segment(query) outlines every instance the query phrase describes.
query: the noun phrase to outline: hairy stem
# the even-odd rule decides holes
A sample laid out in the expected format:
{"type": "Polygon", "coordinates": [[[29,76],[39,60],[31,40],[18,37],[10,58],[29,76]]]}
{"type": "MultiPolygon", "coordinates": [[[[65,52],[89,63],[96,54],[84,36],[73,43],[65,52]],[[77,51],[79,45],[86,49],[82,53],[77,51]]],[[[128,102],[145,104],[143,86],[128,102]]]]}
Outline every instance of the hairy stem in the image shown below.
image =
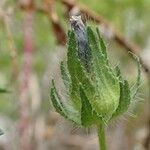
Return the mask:
{"type": "Polygon", "coordinates": [[[100,150],[106,150],[106,145],[105,132],[105,127],[103,123],[101,123],[97,125],[97,130],[99,142],[99,146],[100,150]]]}

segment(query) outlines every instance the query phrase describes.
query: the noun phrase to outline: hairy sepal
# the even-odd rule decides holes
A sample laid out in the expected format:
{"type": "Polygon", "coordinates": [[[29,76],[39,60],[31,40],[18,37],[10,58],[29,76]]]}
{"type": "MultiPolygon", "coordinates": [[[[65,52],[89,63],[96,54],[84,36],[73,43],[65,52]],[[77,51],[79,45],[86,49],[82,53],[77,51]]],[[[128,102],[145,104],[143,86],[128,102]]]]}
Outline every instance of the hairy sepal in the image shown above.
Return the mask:
{"type": "Polygon", "coordinates": [[[53,79],[52,81],[51,95],[51,99],[54,107],[56,111],[57,112],[63,116],[63,117],[67,118],[67,119],[72,121],[76,123],[76,124],[80,124],[81,126],[80,112],[73,107],[71,103],[64,102],[64,104],[62,101],[59,95],[58,95],[53,79]]]}
{"type": "Polygon", "coordinates": [[[141,81],[141,66],[139,58],[134,54],[132,52],[132,55],[134,58],[136,62],[137,66],[137,76],[136,80],[134,84],[130,89],[131,93],[131,101],[134,102],[134,101],[139,89],[141,81]]]}
{"type": "Polygon", "coordinates": [[[71,87],[71,78],[68,70],[63,61],[62,61],[60,66],[61,74],[63,81],[64,84],[67,92],[68,95],[70,90],[69,90],[71,87]]]}
{"type": "Polygon", "coordinates": [[[71,98],[78,109],[81,109],[80,90],[79,92],[79,89],[81,83],[82,85],[85,90],[86,94],[89,99],[92,99],[93,94],[94,90],[94,89],[90,80],[86,74],[87,73],[84,69],[78,57],[78,51],[77,44],[75,36],[75,33],[72,31],[70,31],[68,35],[69,37],[68,45],[67,64],[69,72],[71,79],[71,84],[72,82],[71,88],[72,88],[70,92],[71,94],[71,98]]]}
{"type": "Polygon", "coordinates": [[[108,64],[107,57],[105,50],[102,51],[101,48],[104,48],[104,46],[100,48],[97,37],[93,31],[90,27],[87,27],[87,32],[89,44],[92,52],[92,65],[94,72],[96,81],[95,84],[97,86],[96,89],[95,98],[91,100],[90,98],[89,100],[92,106],[98,114],[104,118],[110,118],[117,108],[119,104],[120,91],[120,87],[118,78],[117,78],[112,70],[109,66],[108,64]]]}
{"type": "Polygon", "coordinates": [[[80,94],[82,107],[81,108],[81,118],[82,126],[86,127],[90,127],[92,125],[96,124],[96,123],[101,121],[100,119],[96,114],[92,108],[92,107],[86,95],[82,86],[80,86],[80,94]]]}
{"type": "Polygon", "coordinates": [[[98,36],[99,41],[100,49],[104,57],[104,60],[105,58],[107,65],[108,63],[108,59],[107,55],[106,48],[105,44],[100,34],[100,32],[98,28],[99,27],[96,27],[96,31],[98,36]]]}
{"type": "Polygon", "coordinates": [[[118,108],[117,108],[112,117],[113,118],[118,116],[121,115],[128,110],[129,106],[131,101],[130,92],[129,84],[128,84],[127,80],[123,80],[122,75],[121,77],[121,72],[118,66],[114,69],[116,70],[116,74],[118,77],[120,81],[120,96],[118,108]]]}

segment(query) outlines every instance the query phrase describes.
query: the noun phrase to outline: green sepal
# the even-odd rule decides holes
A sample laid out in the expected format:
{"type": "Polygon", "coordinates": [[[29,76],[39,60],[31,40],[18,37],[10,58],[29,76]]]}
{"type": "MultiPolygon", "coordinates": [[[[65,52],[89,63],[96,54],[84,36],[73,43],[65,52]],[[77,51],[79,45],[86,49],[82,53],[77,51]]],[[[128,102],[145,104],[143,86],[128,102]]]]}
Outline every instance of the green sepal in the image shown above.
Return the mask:
{"type": "Polygon", "coordinates": [[[61,62],[60,69],[61,70],[61,74],[64,84],[66,88],[67,92],[69,92],[69,89],[71,85],[71,81],[69,72],[67,68],[64,63],[65,62],[61,62]]]}
{"type": "Polygon", "coordinates": [[[130,94],[130,90],[128,82],[125,80],[123,81],[121,81],[120,84],[120,98],[118,107],[113,115],[113,117],[117,117],[117,116],[121,115],[128,110],[130,103],[131,99],[130,94]]]}
{"type": "Polygon", "coordinates": [[[54,107],[56,111],[57,112],[63,116],[63,117],[67,118],[67,119],[72,121],[77,124],[81,124],[80,113],[80,112],[73,107],[71,103],[64,102],[64,104],[62,101],[56,90],[56,89],[53,79],[52,82],[51,95],[51,99],[54,107]]]}
{"type": "Polygon", "coordinates": [[[101,50],[99,45],[97,41],[97,37],[90,27],[87,27],[87,31],[88,39],[90,47],[92,50],[92,65],[95,75],[95,83],[93,84],[97,85],[94,99],[89,99],[90,103],[91,104],[93,109],[95,110],[97,114],[102,115],[103,118],[109,118],[114,113],[117,108],[119,104],[120,90],[119,80],[116,76],[112,70],[109,66],[107,61],[103,53],[105,52],[101,50]]]}
{"type": "Polygon", "coordinates": [[[80,86],[80,90],[81,104],[82,104],[81,109],[81,122],[84,127],[88,127],[95,123],[95,118],[94,120],[95,115],[94,117],[94,111],[93,113],[92,108],[86,95],[85,94],[84,90],[83,90],[82,86],[80,86]]]}
{"type": "Polygon", "coordinates": [[[78,84],[82,77],[81,73],[83,72],[80,73],[81,67],[77,58],[78,57],[77,52],[77,45],[74,32],[73,31],[69,31],[68,34],[68,38],[69,38],[68,42],[68,46],[67,61],[67,65],[71,79],[72,86],[71,84],[71,86],[72,88],[70,92],[71,99],[75,105],[76,108],[80,108],[81,106],[81,104],[79,96],[79,86],[78,84]]]}
{"type": "Polygon", "coordinates": [[[139,89],[141,81],[141,66],[139,58],[135,55],[136,54],[131,53],[135,60],[136,60],[137,66],[137,76],[136,80],[134,84],[130,89],[131,93],[131,100],[134,101],[136,95],[139,89]]]}
{"type": "Polygon", "coordinates": [[[82,85],[85,90],[87,94],[88,98],[93,98],[90,96],[93,96],[93,87],[91,83],[89,78],[87,77],[86,72],[83,67],[78,57],[77,50],[78,52],[76,39],[75,37],[75,33],[72,31],[70,31],[68,35],[69,35],[68,47],[67,60],[67,64],[69,72],[71,79],[72,86],[71,84],[72,90],[70,91],[71,93],[71,98],[76,106],[76,107],[80,109],[81,107],[80,95],[79,88],[79,84],[82,83],[82,85]]]}

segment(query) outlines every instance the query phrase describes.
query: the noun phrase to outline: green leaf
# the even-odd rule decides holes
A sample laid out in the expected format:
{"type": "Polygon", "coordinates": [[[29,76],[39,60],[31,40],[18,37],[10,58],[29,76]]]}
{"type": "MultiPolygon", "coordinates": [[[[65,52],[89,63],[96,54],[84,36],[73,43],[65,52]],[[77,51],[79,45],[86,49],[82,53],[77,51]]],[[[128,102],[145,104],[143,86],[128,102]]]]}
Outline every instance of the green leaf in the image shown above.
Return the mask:
{"type": "Polygon", "coordinates": [[[8,93],[9,91],[7,89],[1,88],[0,89],[0,93],[8,93]]]}

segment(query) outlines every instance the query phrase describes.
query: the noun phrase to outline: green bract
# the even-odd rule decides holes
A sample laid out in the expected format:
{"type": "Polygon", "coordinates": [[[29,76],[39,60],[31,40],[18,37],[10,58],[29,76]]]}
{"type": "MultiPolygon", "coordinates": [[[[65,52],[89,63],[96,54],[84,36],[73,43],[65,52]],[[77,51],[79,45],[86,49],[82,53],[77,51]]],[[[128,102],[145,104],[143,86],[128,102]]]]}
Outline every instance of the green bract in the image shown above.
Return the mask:
{"type": "Polygon", "coordinates": [[[99,33],[98,29],[94,32],[90,27],[86,27],[87,38],[91,53],[90,68],[88,72],[85,67],[81,61],[78,56],[78,49],[77,40],[74,31],[69,31],[68,36],[68,44],[67,63],[62,62],[60,66],[62,78],[66,89],[67,100],[62,100],[57,91],[55,86],[54,81],[52,81],[51,94],[51,98],[53,105],[58,113],[59,113],[66,118],[72,121],[81,126],[88,127],[94,124],[98,124],[100,122],[106,123],[110,120],[126,112],[132,100],[136,95],[140,80],[140,67],[139,62],[137,57],[138,67],[138,75],[137,80],[134,87],[130,89],[128,82],[122,78],[119,67],[114,68],[116,69],[111,68],[109,64],[105,45],[99,33]]]}

